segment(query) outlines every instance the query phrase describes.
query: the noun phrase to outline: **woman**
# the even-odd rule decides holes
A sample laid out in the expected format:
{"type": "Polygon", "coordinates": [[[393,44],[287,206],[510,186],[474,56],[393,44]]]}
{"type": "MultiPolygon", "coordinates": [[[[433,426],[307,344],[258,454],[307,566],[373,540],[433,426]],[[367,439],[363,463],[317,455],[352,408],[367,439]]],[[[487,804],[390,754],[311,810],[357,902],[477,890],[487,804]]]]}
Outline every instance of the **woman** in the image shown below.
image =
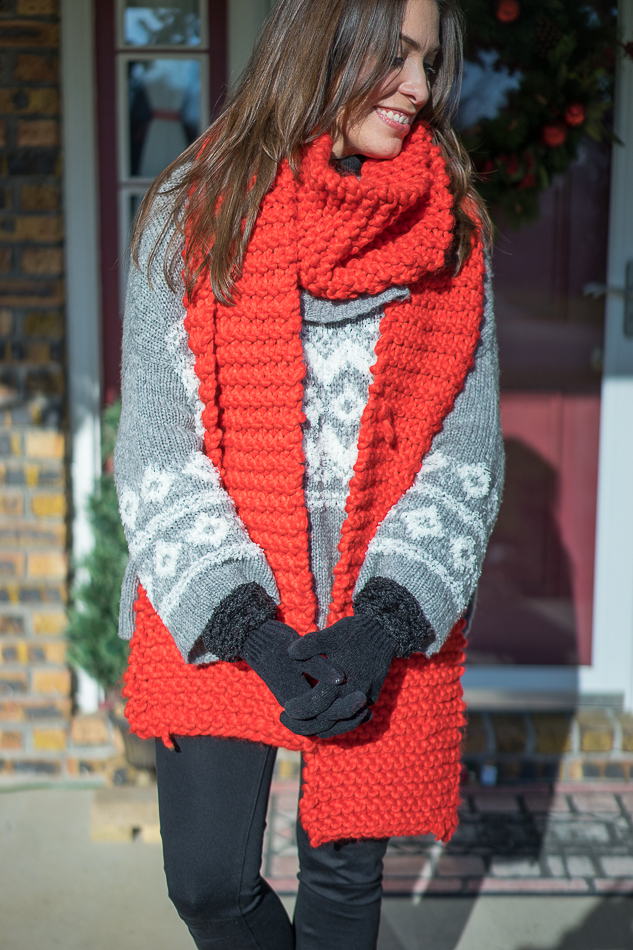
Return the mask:
{"type": "Polygon", "coordinates": [[[470,164],[450,128],[461,73],[460,18],[451,0],[278,0],[243,78],[216,122],[150,188],[137,223],[124,333],[123,410],[115,462],[122,517],[131,550],[121,606],[121,635],[132,639],[125,691],[132,730],[156,739],[161,830],[170,896],[199,948],[368,950],[375,947],[380,913],[382,861],[389,836],[430,833],[447,840],[457,824],[463,630],[499,502],[503,465],[498,409],[496,342],[483,252],[489,221],[472,187],[470,164]],[[294,923],[259,873],[267,801],[277,746],[303,752],[302,788],[297,832],[301,869],[294,923]]]}

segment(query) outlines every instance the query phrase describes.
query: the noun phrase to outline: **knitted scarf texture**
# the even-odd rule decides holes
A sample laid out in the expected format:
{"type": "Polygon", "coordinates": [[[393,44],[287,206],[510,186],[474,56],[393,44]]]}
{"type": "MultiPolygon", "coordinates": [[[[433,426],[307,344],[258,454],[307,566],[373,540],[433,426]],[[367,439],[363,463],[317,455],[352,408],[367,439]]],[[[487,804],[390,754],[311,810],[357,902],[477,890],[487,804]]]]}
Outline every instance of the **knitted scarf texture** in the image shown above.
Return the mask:
{"type": "MultiPolygon", "coordinates": [[[[412,484],[472,365],[483,313],[483,252],[479,238],[458,276],[445,263],[453,238],[452,198],[445,163],[428,127],[419,124],[405,141],[400,155],[391,161],[364,161],[360,179],[342,175],[330,165],[331,139],[325,134],[306,148],[298,181],[285,162],[262,205],[237,285],[236,304],[228,308],[215,301],[208,279],[201,279],[187,306],[186,326],[200,384],[206,452],[217,468],[252,539],[263,548],[275,577],[282,602],[277,616],[303,634],[315,629],[317,607],[310,564],[308,525],[304,496],[303,416],[302,408],[304,368],[301,338],[300,291],[337,301],[380,292],[393,285],[408,285],[411,300],[387,305],[381,325],[368,401],[361,418],[357,460],[350,485],[327,624],[352,613],[352,593],[369,544],[384,516],[412,484]]],[[[158,736],[171,746],[171,735],[210,735],[243,738],[304,752],[301,818],[313,846],[335,839],[427,834],[447,841],[456,827],[459,798],[459,750],[464,707],[460,682],[464,642],[461,622],[438,655],[394,660],[371,721],[350,733],[327,741],[297,737],[279,723],[280,708],[261,680],[244,663],[186,664],[141,587],[124,693],[132,731],[143,737],[158,736]]]]}

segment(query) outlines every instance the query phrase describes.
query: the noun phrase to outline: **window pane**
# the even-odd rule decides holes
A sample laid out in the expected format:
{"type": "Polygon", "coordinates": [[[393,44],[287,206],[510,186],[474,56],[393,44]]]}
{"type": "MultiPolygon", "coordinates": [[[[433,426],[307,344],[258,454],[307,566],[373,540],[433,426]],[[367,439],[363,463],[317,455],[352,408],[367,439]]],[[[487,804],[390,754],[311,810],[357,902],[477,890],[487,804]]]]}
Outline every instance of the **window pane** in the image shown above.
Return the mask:
{"type": "Polygon", "coordinates": [[[150,60],[138,60],[129,62],[128,69],[130,152],[130,175],[153,179],[200,134],[200,60],[179,58],[175,59],[157,58],[150,60]]]}
{"type": "Polygon", "coordinates": [[[124,41],[126,45],[143,46],[195,46],[200,44],[200,0],[183,0],[179,2],[160,0],[125,0],[124,13],[124,41]]]}

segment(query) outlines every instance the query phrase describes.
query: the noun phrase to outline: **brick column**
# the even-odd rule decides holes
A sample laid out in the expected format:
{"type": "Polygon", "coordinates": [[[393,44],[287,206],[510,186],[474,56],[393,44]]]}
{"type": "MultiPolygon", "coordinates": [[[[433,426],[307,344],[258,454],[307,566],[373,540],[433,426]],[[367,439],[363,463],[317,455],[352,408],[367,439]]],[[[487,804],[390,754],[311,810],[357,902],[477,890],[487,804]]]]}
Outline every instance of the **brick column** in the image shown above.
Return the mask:
{"type": "Polygon", "coordinates": [[[63,227],[60,206],[61,173],[58,52],[59,34],[57,0],[0,0],[0,356],[0,777],[56,777],[64,774],[70,711],[70,676],[64,657],[65,604],[67,592],[67,492],[64,351],[63,227]]]}

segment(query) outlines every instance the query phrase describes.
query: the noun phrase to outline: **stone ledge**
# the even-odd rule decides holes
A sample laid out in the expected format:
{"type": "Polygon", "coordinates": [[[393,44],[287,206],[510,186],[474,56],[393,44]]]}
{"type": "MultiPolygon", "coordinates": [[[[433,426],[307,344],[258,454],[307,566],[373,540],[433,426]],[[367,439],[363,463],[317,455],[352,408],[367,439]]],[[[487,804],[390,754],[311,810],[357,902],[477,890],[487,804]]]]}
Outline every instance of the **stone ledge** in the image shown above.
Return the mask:
{"type": "Polygon", "coordinates": [[[91,811],[91,833],[93,841],[104,842],[114,842],[129,841],[137,837],[146,843],[160,843],[160,834],[157,790],[155,786],[143,787],[126,787],[98,789],[94,795],[91,811]]]}

